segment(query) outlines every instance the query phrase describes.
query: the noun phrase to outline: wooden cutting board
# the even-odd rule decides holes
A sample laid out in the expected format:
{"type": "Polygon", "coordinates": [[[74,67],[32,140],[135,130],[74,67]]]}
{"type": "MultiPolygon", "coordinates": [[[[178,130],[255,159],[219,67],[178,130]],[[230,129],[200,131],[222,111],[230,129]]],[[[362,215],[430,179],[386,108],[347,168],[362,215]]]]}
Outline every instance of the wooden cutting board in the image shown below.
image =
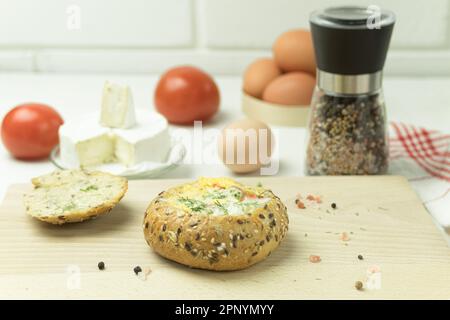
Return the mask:
{"type": "Polygon", "coordinates": [[[385,298],[450,298],[450,250],[417,197],[404,178],[391,176],[371,177],[246,178],[241,181],[252,185],[260,182],[280,196],[287,206],[290,219],[290,229],[284,242],[268,259],[246,270],[230,272],[215,272],[191,269],[157,256],[145,243],[141,227],[144,210],[152,198],[162,190],[184,181],[180,180],[162,180],[130,181],[128,193],[119,205],[108,215],[89,222],[58,227],[39,222],[27,216],[22,206],[22,194],[32,186],[12,185],[0,209],[0,298],[123,298],[152,299],[234,299],[253,298],[257,299],[350,298],[362,299],[385,298]],[[306,209],[296,208],[294,201],[297,193],[322,195],[323,203],[319,205],[307,205],[306,209]],[[138,265],[152,270],[146,279],[134,275],[133,268],[138,265]],[[372,289],[356,290],[354,285],[359,279],[365,283],[368,273],[372,289]],[[321,263],[310,263],[309,255],[320,255],[321,263]],[[105,261],[106,269],[102,272],[96,267],[99,261],[105,261]],[[341,241],[341,232],[346,232],[350,239],[341,241]],[[338,209],[329,207],[334,201],[338,209]]]}

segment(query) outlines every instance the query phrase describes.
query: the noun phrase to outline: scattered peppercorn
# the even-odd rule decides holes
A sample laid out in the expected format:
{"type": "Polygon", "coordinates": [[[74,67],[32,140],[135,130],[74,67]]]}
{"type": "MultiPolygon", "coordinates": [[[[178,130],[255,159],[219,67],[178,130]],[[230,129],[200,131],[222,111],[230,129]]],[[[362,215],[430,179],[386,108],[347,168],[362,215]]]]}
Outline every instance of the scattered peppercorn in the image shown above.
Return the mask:
{"type": "Polygon", "coordinates": [[[140,266],[136,266],[133,270],[136,275],[138,275],[141,271],[142,273],[142,270],[140,266]]]}
{"type": "Polygon", "coordinates": [[[102,261],[98,263],[98,269],[100,270],[104,270],[105,268],[105,263],[102,261]]]}
{"type": "Polygon", "coordinates": [[[360,291],[363,289],[363,283],[360,281],[356,281],[355,284],[355,288],[360,291]]]}
{"type": "Polygon", "coordinates": [[[362,254],[358,255],[358,259],[361,260],[363,260],[364,259],[362,255],[360,255],[362,254]]]}
{"type": "Polygon", "coordinates": [[[331,206],[333,209],[336,209],[337,207],[336,203],[332,203],[331,206]]]}

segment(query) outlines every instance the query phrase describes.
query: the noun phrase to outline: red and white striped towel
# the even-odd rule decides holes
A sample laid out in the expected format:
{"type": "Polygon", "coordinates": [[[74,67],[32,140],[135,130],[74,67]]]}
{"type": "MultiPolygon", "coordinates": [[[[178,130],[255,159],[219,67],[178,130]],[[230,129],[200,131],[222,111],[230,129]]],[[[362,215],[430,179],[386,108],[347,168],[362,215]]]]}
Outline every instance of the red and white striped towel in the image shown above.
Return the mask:
{"type": "Polygon", "coordinates": [[[412,159],[425,171],[430,175],[450,182],[450,135],[441,133],[436,131],[404,124],[392,122],[391,126],[395,132],[394,136],[390,137],[390,156],[391,160],[407,157],[412,159]]]}
{"type": "Polygon", "coordinates": [[[450,232],[450,134],[396,122],[390,122],[390,173],[406,176],[423,201],[429,211],[437,221],[440,224],[450,232]]]}

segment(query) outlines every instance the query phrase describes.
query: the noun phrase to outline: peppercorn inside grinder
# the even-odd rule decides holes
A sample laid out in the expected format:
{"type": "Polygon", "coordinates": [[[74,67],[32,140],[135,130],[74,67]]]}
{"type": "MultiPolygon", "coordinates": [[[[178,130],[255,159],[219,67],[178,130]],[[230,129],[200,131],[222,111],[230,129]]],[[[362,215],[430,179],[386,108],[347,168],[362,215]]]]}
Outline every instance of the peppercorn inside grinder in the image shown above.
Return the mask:
{"type": "Polygon", "coordinates": [[[310,23],[317,65],[317,84],[311,104],[311,110],[308,128],[306,159],[306,173],[312,175],[344,175],[385,174],[388,168],[388,142],[385,107],[382,91],[382,72],[395,20],[394,13],[385,10],[375,11],[360,7],[335,7],[313,12],[310,17],[310,23]]]}

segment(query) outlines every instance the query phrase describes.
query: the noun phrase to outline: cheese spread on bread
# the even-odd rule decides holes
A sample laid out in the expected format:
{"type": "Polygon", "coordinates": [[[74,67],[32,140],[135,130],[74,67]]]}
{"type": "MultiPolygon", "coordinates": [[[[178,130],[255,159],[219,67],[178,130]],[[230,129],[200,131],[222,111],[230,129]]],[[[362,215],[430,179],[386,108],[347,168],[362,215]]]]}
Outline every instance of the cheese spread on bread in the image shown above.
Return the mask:
{"type": "Polygon", "coordinates": [[[34,189],[24,195],[24,204],[27,213],[33,217],[42,221],[54,224],[62,224],[87,220],[109,212],[120,200],[124,195],[128,187],[127,179],[102,172],[90,172],[82,170],[58,170],[48,174],[31,179],[34,189]]]}

